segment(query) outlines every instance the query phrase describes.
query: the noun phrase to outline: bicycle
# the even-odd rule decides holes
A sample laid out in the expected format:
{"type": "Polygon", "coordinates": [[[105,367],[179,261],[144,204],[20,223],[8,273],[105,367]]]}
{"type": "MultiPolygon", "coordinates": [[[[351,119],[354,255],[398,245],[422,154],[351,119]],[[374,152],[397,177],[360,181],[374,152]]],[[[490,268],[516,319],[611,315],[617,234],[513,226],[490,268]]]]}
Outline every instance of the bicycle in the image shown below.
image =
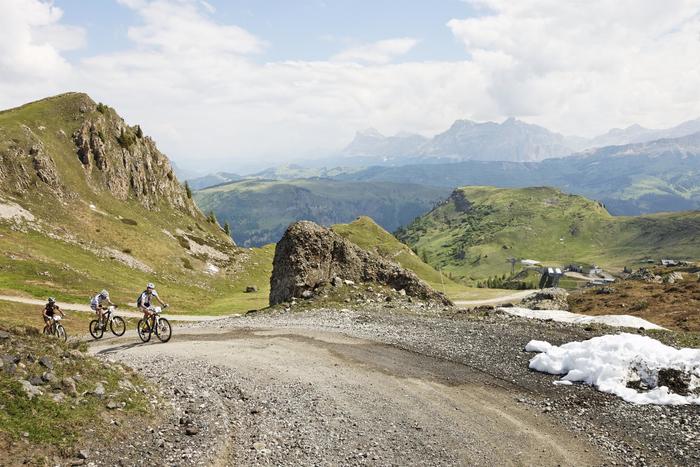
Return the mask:
{"type": "Polygon", "coordinates": [[[172,329],[168,320],[160,316],[162,312],[161,307],[150,307],[147,309],[153,313],[149,318],[142,318],[137,325],[137,330],[140,340],[145,343],[151,340],[151,334],[155,334],[161,342],[165,343],[169,341],[172,335],[172,329]]]}
{"type": "Polygon", "coordinates": [[[65,329],[61,323],[62,317],[60,316],[53,316],[51,320],[51,325],[43,330],[44,335],[49,335],[54,336],[66,343],[67,339],[67,333],[65,329]]]}
{"type": "Polygon", "coordinates": [[[116,306],[110,306],[103,314],[101,323],[99,319],[92,320],[89,324],[89,331],[94,339],[101,339],[108,325],[113,334],[118,337],[123,335],[126,330],[126,324],[123,318],[115,314],[115,310],[116,306]]]}

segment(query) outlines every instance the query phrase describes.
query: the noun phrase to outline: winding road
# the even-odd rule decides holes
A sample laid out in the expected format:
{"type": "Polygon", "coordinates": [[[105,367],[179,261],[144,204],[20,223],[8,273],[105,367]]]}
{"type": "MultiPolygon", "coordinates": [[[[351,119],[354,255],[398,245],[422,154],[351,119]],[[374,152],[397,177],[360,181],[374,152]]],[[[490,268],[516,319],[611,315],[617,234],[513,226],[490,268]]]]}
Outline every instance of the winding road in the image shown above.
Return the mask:
{"type": "Polygon", "coordinates": [[[163,364],[162,370],[168,383],[178,387],[194,387],[199,398],[195,406],[225,406],[206,397],[217,397],[202,375],[211,367],[225,375],[224,386],[235,386],[244,402],[226,405],[228,413],[216,416],[237,421],[222,444],[217,462],[223,465],[337,465],[358,464],[381,465],[595,465],[603,463],[593,447],[536,411],[516,401],[518,388],[508,382],[460,364],[372,341],[323,330],[279,328],[231,328],[207,325],[201,328],[179,329],[175,338],[168,344],[136,345],[133,335],[100,341],[91,346],[91,353],[132,364],[136,361],[177,361],[176,365],[163,364]]]}

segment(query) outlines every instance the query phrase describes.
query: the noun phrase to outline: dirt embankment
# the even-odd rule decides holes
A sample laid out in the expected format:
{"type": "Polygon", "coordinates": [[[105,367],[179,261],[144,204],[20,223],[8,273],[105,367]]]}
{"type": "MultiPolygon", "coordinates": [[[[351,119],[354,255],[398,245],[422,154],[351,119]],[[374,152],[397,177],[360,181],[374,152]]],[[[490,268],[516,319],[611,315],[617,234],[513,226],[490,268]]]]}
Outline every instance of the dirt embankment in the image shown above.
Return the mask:
{"type": "Polygon", "coordinates": [[[609,285],[585,288],[573,292],[569,297],[570,311],[589,315],[626,314],[642,318],[669,329],[683,331],[700,332],[700,284],[698,275],[694,268],[653,268],[640,272],[636,272],[609,285]]]}

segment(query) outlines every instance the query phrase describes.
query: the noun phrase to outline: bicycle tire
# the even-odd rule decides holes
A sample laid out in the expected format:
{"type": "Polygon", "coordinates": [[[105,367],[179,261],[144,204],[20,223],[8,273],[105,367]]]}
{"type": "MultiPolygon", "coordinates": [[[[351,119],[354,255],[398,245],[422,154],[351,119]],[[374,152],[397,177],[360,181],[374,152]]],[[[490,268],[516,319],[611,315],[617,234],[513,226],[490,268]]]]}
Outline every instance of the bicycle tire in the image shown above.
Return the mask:
{"type": "Polygon", "coordinates": [[[145,343],[149,341],[151,337],[151,332],[150,327],[144,319],[140,319],[137,325],[137,332],[141,341],[145,343]]]}
{"type": "Polygon", "coordinates": [[[64,341],[62,342],[67,342],[67,333],[64,327],[60,324],[59,323],[56,327],[56,335],[58,339],[64,341]]]}
{"type": "Polygon", "coordinates": [[[122,317],[114,316],[110,323],[110,329],[112,333],[116,336],[121,336],[125,333],[126,329],[126,324],[122,317]]]}
{"type": "Polygon", "coordinates": [[[169,341],[172,335],[172,330],[171,326],[169,322],[166,318],[160,318],[157,326],[157,330],[156,335],[161,342],[165,343],[169,341]]]}
{"type": "Polygon", "coordinates": [[[103,327],[100,324],[99,320],[92,320],[89,324],[89,331],[91,335],[94,339],[100,339],[103,337],[104,331],[103,327]]]}

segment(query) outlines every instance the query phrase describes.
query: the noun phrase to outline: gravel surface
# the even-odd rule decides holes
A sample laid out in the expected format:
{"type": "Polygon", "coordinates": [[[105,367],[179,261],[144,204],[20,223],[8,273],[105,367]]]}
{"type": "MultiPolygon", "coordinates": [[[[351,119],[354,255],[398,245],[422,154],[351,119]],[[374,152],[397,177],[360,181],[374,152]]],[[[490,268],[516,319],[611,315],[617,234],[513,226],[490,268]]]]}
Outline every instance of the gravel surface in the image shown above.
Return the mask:
{"type": "Polygon", "coordinates": [[[586,329],[568,324],[527,320],[496,313],[442,313],[389,309],[380,305],[368,305],[359,310],[260,313],[177,329],[171,343],[142,346],[116,345],[125,339],[100,342],[92,351],[105,358],[113,358],[132,365],[160,384],[169,412],[166,423],[140,433],[132,451],[157,453],[147,460],[161,459],[156,464],[324,465],[328,464],[413,465],[489,464],[509,461],[515,464],[575,464],[700,465],[700,411],[698,406],[668,407],[632,405],[583,385],[555,386],[556,377],[527,370],[531,355],[522,351],[530,339],[546,340],[554,344],[589,338],[607,331],[600,327],[586,329]],[[197,434],[185,435],[188,426],[196,427],[197,434]]]}

